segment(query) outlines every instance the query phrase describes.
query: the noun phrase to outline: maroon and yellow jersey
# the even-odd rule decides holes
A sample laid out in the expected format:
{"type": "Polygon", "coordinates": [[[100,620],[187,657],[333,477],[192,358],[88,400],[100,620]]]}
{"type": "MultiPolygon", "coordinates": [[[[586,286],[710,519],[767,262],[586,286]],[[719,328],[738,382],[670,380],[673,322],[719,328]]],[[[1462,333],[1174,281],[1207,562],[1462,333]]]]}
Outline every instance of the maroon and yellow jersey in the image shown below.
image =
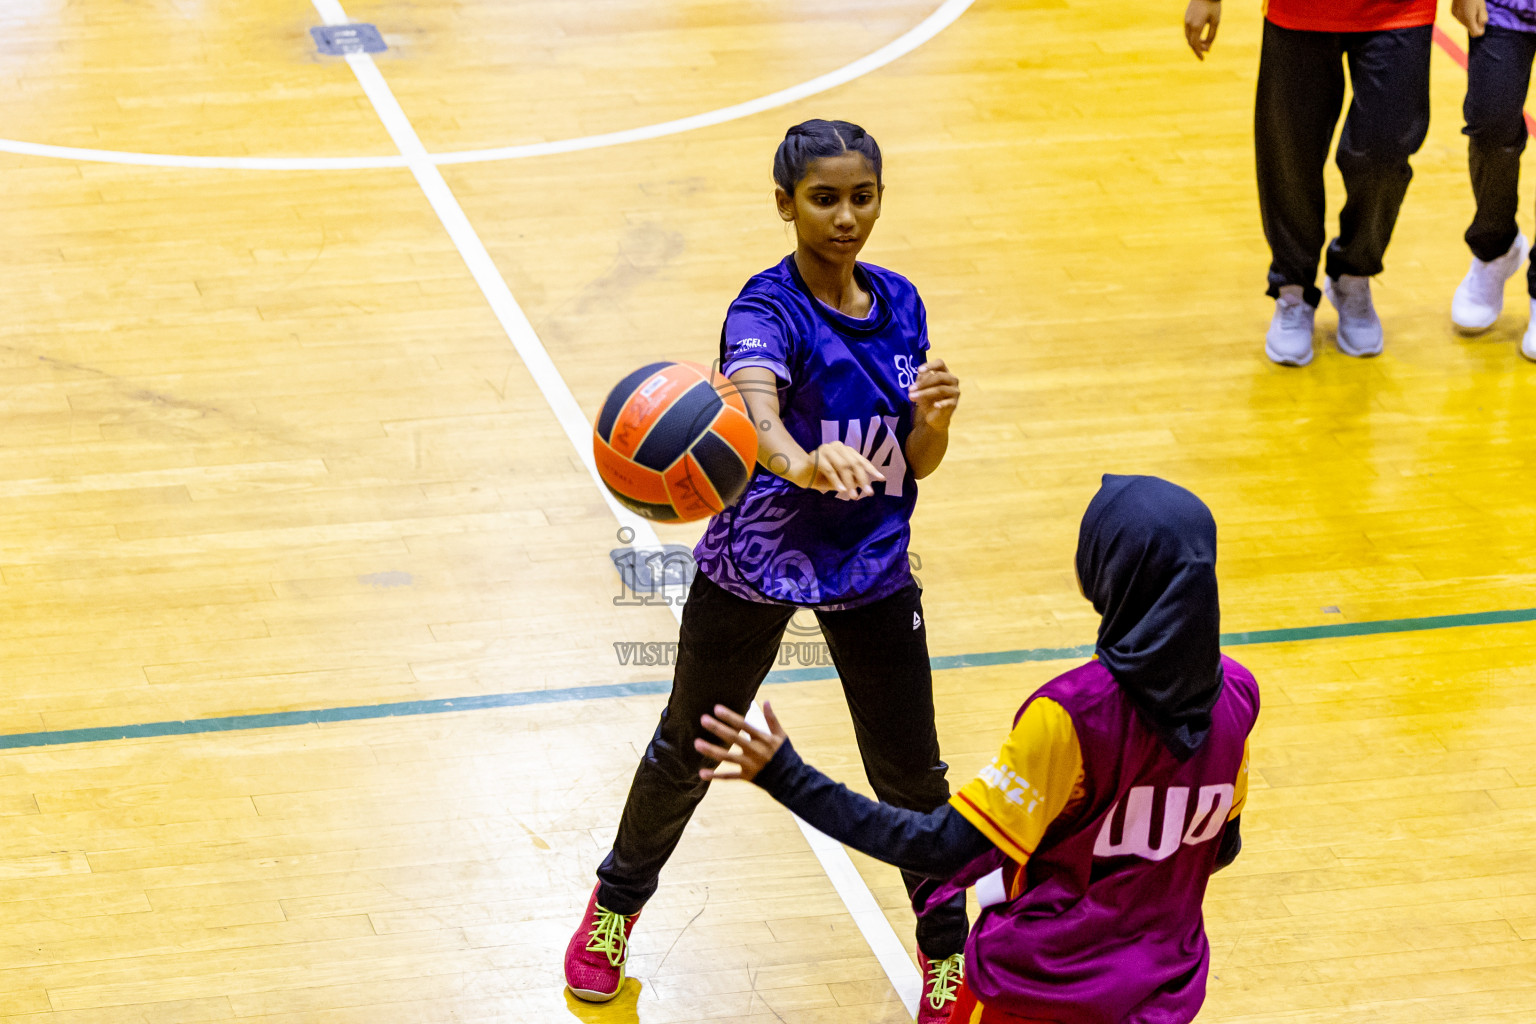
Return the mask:
{"type": "Polygon", "coordinates": [[[1210,954],[1200,905],[1227,826],[1244,808],[1248,787],[1248,739],[1259,710],[1258,686],[1247,669],[1225,656],[1221,661],[1223,682],[1205,741],[1182,759],[1155,733],[1104,664],[1094,660],[1049,682],[1026,702],[998,756],[952,798],[951,805],[1019,867],[1003,866],[1004,886],[976,893],[984,906],[966,946],[966,983],[982,1005],[1016,1017],[1083,1024],[1112,1021],[1192,1021],[1203,1001],[1210,954]]]}
{"type": "MultiPolygon", "coordinates": [[[[1070,715],[1060,703],[1047,697],[1038,697],[1027,704],[996,758],[951,798],[951,804],[996,846],[1021,865],[1027,862],[1051,824],[1064,812],[1074,809],[1085,795],[1081,746],[1070,715]]],[[[1248,786],[1248,746],[1245,740],[1241,765],[1234,781],[1232,802],[1225,821],[1239,816],[1245,804],[1248,786]]]]}

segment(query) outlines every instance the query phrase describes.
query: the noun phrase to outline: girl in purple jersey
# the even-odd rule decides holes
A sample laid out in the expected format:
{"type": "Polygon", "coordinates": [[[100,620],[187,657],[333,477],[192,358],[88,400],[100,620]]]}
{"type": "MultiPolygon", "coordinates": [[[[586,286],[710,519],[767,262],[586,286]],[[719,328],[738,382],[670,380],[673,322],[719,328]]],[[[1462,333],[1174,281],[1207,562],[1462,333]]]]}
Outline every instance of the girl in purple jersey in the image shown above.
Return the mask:
{"type": "Polygon", "coordinates": [[[738,753],[700,739],[700,753],[741,766],[735,774],[703,769],[704,778],[751,779],[811,824],[846,844],[894,865],[944,881],[918,888],[919,913],[973,886],[984,909],[966,945],[968,975],[952,1011],[951,1024],[1187,1024],[1202,1005],[1210,956],[1200,909],[1209,875],[1234,860],[1240,848],[1239,819],[1247,793],[1247,739],[1258,713],[1258,687],[1245,668],[1220,654],[1214,519],[1195,495],[1155,477],[1106,476],[1082,523],[1075,566],[1085,594],[1102,617],[1094,660],[1052,680],[1026,700],[999,755],[944,806],[928,814],[885,806],[853,793],[800,761],[769,707],[765,733],[725,706],[701,723],[738,753]]]}
{"type": "MultiPolygon", "coordinates": [[[[918,480],[935,470],[945,453],[960,383],[941,360],[928,357],[926,313],[914,286],[899,274],[856,261],[880,213],[882,159],[876,141],[855,124],[817,120],[790,128],[774,159],[777,213],[796,231],[796,252],[750,280],[729,308],[721,338],[721,370],[741,389],[759,430],[758,465],[740,502],[712,519],[694,554],[699,568],[684,607],[672,692],[632,783],[612,850],[602,864],[585,915],[566,952],[565,975],[572,994],[592,1002],[612,999],[622,988],[629,933],[709,782],[699,774],[716,762],[696,749],[701,715],[719,705],[745,712],[776,658],[787,623],[799,607],[814,610],[844,688],[867,776],[882,801],[923,813],[944,805],[949,795],[934,722],[931,674],[920,591],[910,571],[907,547],[918,480]]],[[[925,978],[922,1022],[946,1021],[960,982],[967,925],[963,892],[939,903],[919,924],[917,940],[925,978]]],[[[923,883],[922,875],[903,873],[910,893],[923,883]]]]}

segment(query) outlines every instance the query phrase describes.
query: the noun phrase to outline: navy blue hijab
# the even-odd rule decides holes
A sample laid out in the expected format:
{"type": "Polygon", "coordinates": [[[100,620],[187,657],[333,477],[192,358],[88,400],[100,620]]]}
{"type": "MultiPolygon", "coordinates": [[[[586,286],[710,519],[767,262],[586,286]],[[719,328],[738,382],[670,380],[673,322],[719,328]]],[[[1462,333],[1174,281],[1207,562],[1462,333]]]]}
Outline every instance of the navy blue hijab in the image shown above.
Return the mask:
{"type": "Polygon", "coordinates": [[[1220,622],[1215,564],[1217,527],[1207,506],[1191,492],[1157,477],[1106,474],[1082,521],[1075,564],[1085,594],[1102,618],[1095,647],[1099,658],[1168,747],[1182,760],[1195,752],[1209,735],[1212,710],[1223,688],[1219,644],[1220,622]]]}

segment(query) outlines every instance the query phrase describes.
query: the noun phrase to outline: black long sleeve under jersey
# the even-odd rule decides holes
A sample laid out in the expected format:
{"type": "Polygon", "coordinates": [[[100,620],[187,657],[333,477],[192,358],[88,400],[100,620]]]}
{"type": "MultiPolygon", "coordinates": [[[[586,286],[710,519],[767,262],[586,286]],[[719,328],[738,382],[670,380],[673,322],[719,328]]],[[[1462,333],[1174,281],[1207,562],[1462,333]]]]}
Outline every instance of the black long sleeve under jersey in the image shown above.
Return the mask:
{"type": "MultiPolygon", "coordinates": [[[[991,842],[948,803],[927,814],[878,802],[851,791],[804,762],[786,739],[775,755],[753,780],[775,799],[817,829],[848,846],[896,867],[937,879],[947,879],[993,847],[991,842]]],[[[1231,864],[1241,850],[1240,815],[1224,828],[1216,862],[1217,871],[1231,864]]]]}

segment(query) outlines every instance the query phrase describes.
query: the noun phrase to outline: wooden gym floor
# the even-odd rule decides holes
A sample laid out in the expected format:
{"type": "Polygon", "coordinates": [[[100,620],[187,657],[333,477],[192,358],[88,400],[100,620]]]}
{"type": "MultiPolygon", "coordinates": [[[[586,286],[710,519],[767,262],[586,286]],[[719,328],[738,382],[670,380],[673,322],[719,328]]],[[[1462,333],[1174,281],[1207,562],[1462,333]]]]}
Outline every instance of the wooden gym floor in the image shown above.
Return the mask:
{"type": "MultiPolygon", "coordinates": [[[[911,965],[880,963],[822,867],[789,817],[753,789],[718,787],[704,804],[635,935],[631,986],[614,1006],[586,1008],[563,996],[559,963],[661,701],[667,667],[620,662],[627,644],[675,640],[669,608],[625,601],[610,557],[620,526],[569,440],[620,374],[647,359],[711,358],[722,312],[742,281],[791,247],[770,206],[769,159],[786,125],[817,115],[863,122],[886,149],[886,209],[866,257],[911,276],[927,297],[934,343],[966,387],[946,466],[924,485],[914,531],[934,647],[940,727],[955,783],[987,761],[1021,700],[1094,633],[1070,570],[1078,517],[1103,471],[1165,474],[1207,498],[1219,521],[1226,630],[1264,688],[1243,859],[1214,881],[1207,904],[1214,968],[1204,1022],[1526,1024],[1536,1010],[1536,485],[1536,369],[1516,354],[1526,317],[1519,279],[1497,329],[1468,341],[1447,322],[1471,208],[1459,114],[1464,74],[1442,50],[1434,55],[1434,119],[1376,296],[1389,339],[1380,359],[1355,362],[1331,349],[1331,312],[1312,367],[1284,370],[1263,359],[1265,253],[1252,186],[1251,115],[1259,5],[1230,0],[1214,57],[1202,66],[1183,47],[1180,5],[1111,0],[765,0],[348,0],[346,10],[294,0],[8,0],[0,9],[0,584],[0,1020],[12,1024],[403,1024],[593,1021],[900,1022],[911,965]],[[630,130],[742,104],[833,71],[956,14],[933,38],[824,92],[690,130],[574,150],[536,145],[630,130]],[[323,17],[377,24],[390,48],[369,61],[318,56],[309,32],[323,17]],[[444,155],[523,146],[494,160],[444,155]]],[[[862,786],[841,697],[806,637],[767,692],[810,760],[862,786]]],[[[855,855],[857,871],[903,944],[911,931],[895,872],[855,855]]],[[[697,526],[659,529],[663,542],[691,543],[697,526]]]]}

